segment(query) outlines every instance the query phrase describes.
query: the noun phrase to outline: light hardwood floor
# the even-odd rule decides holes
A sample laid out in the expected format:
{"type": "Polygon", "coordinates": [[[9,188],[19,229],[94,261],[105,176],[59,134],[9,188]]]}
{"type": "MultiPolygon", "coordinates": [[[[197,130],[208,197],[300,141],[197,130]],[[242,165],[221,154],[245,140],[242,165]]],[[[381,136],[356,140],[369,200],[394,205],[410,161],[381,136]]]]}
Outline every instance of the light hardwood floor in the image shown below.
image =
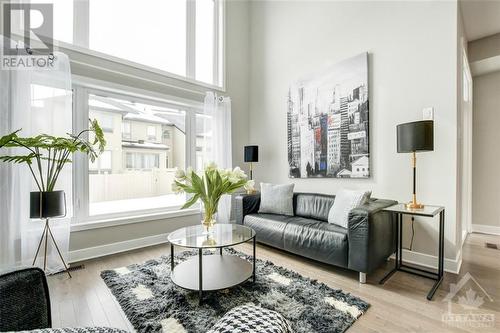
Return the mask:
{"type": "MultiPolygon", "coordinates": [[[[436,293],[433,301],[427,301],[425,297],[433,281],[401,272],[396,273],[385,285],[378,285],[379,280],[394,264],[390,262],[367,277],[367,284],[358,284],[358,273],[323,264],[265,246],[257,245],[257,258],[266,259],[295,271],[305,276],[319,280],[334,288],[338,288],[362,298],[371,304],[369,310],[350,328],[348,332],[500,332],[500,250],[485,248],[485,241],[500,244],[500,236],[491,236],[479,234],[472,234],[467,237],[463,250],[463,263],[459,275],[446,273],[444,282],[436,293]],[[488,299],[481,307],[484,312],[494,314],[496,320],[494,328],[451,328],[444,325],[441,319],[449,305],[442,301],[449,291],[450,283],[455,283],[468,272],[473,275],[492,298],[492,303],[488,299]]],[[[85,269],[72,272],[74,278],[70,279],[64,273],[48,277],[52,303],[53,327],[76,326],[111,326],[133,331],[133,328],[113,296],[99,276],[100,271],[142,262],[169,253],[169,245],[160,245],[83,262],[85,269]]],[[[236,248],[251,254],[251,244],[244,244],[236,248]]]]}

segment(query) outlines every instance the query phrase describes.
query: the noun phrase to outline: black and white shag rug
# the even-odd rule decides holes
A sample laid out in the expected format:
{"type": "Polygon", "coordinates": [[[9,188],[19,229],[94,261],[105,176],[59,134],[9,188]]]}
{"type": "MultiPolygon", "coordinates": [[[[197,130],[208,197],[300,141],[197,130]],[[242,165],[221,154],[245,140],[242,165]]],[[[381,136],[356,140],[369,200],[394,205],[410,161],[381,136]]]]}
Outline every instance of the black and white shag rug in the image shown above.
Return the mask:
{"type": "MultiPolygon", "coordinates": [[[[369,304],[359,298],[338,289],[333,289],[324,284],[302,276],[297,273],[276,265],[269,261],[257,260],[257,278],[255,284],[250,280],[239,286],[216,292],[205,292],[203,305],[198,305],[198,292],[185,290],[173,284],[170,279],[170,256],[163,257],[143,263],[101,272],[101,276],[116,298],[130,321],[138,332],[198,333],[205,332],[210,328],[227,312],[237,306],[250,302],[281,313],[290,323],[296,333],[332,332],[344,332],[368,309],[369,304]]],[[[176,264],[193,255],[197,255],[197,251],[186,251],[175,256],[176,264]]],[[[237,255],[250,261],[251,257],[233,249],[225,249],[225,255],[237,255]]]]}

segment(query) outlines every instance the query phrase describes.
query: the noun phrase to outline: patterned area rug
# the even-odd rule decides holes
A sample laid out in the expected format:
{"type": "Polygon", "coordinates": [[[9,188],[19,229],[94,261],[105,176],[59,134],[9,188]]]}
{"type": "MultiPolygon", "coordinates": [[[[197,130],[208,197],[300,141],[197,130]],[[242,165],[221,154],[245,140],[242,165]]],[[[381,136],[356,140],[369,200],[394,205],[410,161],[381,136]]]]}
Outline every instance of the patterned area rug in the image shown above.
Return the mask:
{"type": "MultiPolygon", "coordinates": [[[[170,256],[164,256],[158,259],[102,272],[101,276],[116,298],[130,321],[138,332],[198,333],[205,332],[211,327],[227,312],[237,306],[250,302],[281,313],[290,323],[296,333],[314,332],[344,332],[369,308],[368,303],[339,289],[333,289],[322,283],[304,277],[297,273],[275,265],[271,262],[257,259],[257,278],[255,284],[250,280],[237,287],[216,292],[205,292],[203,305],[198,305],[198,292],[188,291],[174,285],[170,279],[170,256]]],[[[192,250],[175,255],[176,264],[197,253],[192,250]]],[[[232,249],[225,249],[224,255],[237,255],[250,261],[251,257],[232,249]]]]}

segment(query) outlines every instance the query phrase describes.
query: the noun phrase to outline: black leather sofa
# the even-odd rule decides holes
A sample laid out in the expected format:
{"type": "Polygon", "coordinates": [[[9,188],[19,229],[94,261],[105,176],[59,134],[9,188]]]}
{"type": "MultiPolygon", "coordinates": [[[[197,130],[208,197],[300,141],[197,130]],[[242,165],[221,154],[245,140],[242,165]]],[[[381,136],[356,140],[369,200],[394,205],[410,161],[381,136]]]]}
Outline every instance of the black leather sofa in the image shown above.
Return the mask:
{"type": "Polygon", "coordinates": [[[290,216],[258,213],[260,202],[260,194],[248,195],[244,194],[236,197],[235,217],[237,223],[252,227],[256,232],[256,238],[258,242],[322,262],[350,269],[360,273],[360,282],[366,283],[366,274],[371,272],[382,264],[396,249],[396,222],[390,213],[381,210],[398,202],[372,198],[362,206],[351,210],[347,229],[328,222],[328,213],[335,199],[335,195],[330,195],[307,193],[294,193],[293,200],[294,216],[290,216]]]}

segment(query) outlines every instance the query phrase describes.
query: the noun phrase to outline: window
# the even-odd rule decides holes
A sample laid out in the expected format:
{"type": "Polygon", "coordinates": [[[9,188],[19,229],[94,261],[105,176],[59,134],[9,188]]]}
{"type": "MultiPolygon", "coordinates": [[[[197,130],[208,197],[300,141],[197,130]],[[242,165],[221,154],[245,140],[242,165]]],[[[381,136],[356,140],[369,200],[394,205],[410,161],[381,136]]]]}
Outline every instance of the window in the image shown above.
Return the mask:
{"type": "Polygon", "coordinates": [[[54,39],[90,50],[89,55],[110,56],[116,61],[137,65],[145,66],[149,69],[159,70],[189,79],[222,87],[223,47],[223,0],[146,0],[142,1],[128,0],[30,0],[34,3],[52,3],[54,10],[54,39]]]}
{"type": "MultiPolygon", "coordinates": [[[[31,3],[49,3],[53,5],[53,38],[57,40],[69,43],[73,43],[73,16],[68,14],[73,13],[74,9],[73,1],[63,0],[30,0],[31,3]]],[[[74,0],[79,1],[81,0],[74,0]]]]}
{"type": "Polygon", "coordinates": [[[147,139],[150,141],[156,141],[157,138],[156,133],[156,126],[148,126],[147,129],[147,139]]]}
{"type": "Polygon", "coordinates": [[[133,153],[126,153],[126,168],[130,170],[150,170],[154,168],[159,168],[159,154],[149,153],[142,153],[137,152],[133,153]]]}
{"type": "MultiPolygon", "coordinates": [[[[149,0],[145,1],[129,0],[89,0],[88,31],[88,45],[81,45],[90,49],[183,76],[186,76],[186,15],[187,0],[149,0]],[[110,25],[110,15],[114,16],[110,25]]],[[[205,16],[200,11],[201,17],[205,16]]]]}
{"type": "MultiPolygon", "coordinates": [[[[210,82],[213,80],[214,72],[214,49],[213,51],[214,43],[214,35],[215,31],[214,26],[214,15],[196,15],[196,48],[195,46],[196,54],[196,80],[204,82],[210,82]]],[[[196,13],[214,13],[214,8],[215,4],[213,0],[196,0],[196,13]]]]}
{"type": "Polygon", "coordinates": [[[102,112],[97,110],[93,110],[91,113],[92,119],[97,119],[103,131],[112,133],[114,131],[114,127],[113,114],[109,114],[105,112],[102,112]]]}
{"type": "Polygon", "coordinates": [[[130,122],[126,121],[123,121],[122,124],[122,138],[125,139],[131,139],[131,126],[130,122]]]}
{"type": "MultiPolygon", "coordinates": [[[[108,128],[104,133],[106,141],[106,150],[94,163],[88,162],[88,174],[79,174],[80,177],[88,177],[88,182],[81,181],[86,187],[80,190],[81,196],[88,198],[88,203],[78,212],[79,220],[91,219],[121,215],[128,216],[133,212],[160,210],[182,206],[186,198],[184,194],[174,194],[171,188],[176,168],[186,169],[186,120],[187,108],[156,101],[124,95],[118,95],[102,91],[91,91],[76,86],[75,91],[84,91],[88,103],[76,104],[75,111],[85,113],[78,119],[97,119],[103,128],[108,128]],[[171,132],[171,137],[163,138],[157,134],[171,132]],[[88,105],[88,110],[81,109],[88,105]],[[88,111],[88,117],[84,116],[88,111]]],[[[80,169],[77,165],[74,169],[77,174],[80,169]]]]}
{"type": "Polygon", "coordinates": [[[107,173],[111,172],[112,168],[112,152],[108,150],[106,150],[93,162],[89,161],[89,172],[92,173],[107,173]]]}

